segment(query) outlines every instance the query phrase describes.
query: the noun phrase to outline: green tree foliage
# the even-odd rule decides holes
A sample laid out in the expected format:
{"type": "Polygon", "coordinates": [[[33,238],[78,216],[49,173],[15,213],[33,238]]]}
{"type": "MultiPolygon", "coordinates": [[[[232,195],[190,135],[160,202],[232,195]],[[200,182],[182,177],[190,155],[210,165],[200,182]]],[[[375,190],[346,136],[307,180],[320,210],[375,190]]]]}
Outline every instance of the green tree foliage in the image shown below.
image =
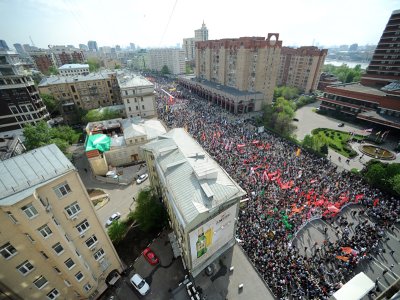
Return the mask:
{"type": "Polygon", "coordinates": [[[335,66],[331,64],[326,64],[328,65],[324,65],[323,71],[326,72],[330,73],[336,76],[341,81],[344,83],[357,82],[359,82],[363,71],[361,68],[361,65],[357,65],[353,68],[348,67],[345,63],[340,66],[335,66]]]}
{"type": "Polygon", "coordinates": [[[91,72],[95,72],[99,70],[100,66],[100,61],[98,59],[94,58],[89,58],[87,59],[87,63],[89,66],[89,71],[91,72]]]}
{"type": "Polygon", "coordinates": [[[26,124],[24,128],[23,133],[25,140],[24,144],[28,151],[45,145],[53,144],[53,143],[57,145],[63,153],[67,153],[67,149],[72,143],[76,143],[77,139],[79,135],[69,126],[63,126],[51,128],[45,121],[41,121],[35,125],[26,124]]]}
{"type": "Polygon", "coordinates": [[[48,70],[47,74],[54,75],[60,74],[59,73],[59,72],[57,68],[58,67],[52,66],[51,65],[48,69],[48,70]]]}
{"type": "Polygon", "coordinates": [[[193,74],[193,70],[192,67],[188,64],[186,64],[185,73],[188,74],[193,74]]]}
{"type": "Polygon", "coordinates": [[[296,100],[295,105],[296,103],[296,110],[303,106],[307,105],[308,104],[313,103],[317,100],[316,99],[315,97],[305,96],[301,96],[296,100]]]}
{"type": "Polygon", "coordinates": [[[58,115],[60,114],[59,107],[59,102],[55,99],[53,95],[47,94],[40,94],[40,96],[46,106],[46,107],[50,114],[54,115],[58,115]]]}
{"type": "Polygon", "coordinates": [[[118,111],[115,111],[108,108],[106,108],[101,110],[97,109],[90,110],[90,111],[86,113],[86,115],[82,118],[84,122],[92,122],[106,120],[112,119],[120,117],[118,111]]]}
{"type": "Polygon", "coordinates": [[[121,65],[117,64],[115,64],[114,69],[121,69],[121,65]]]}
{"type": "Polygon", "coordinates": [[[292,100],[298,97],[299,95],[299,91],[297,88],[291,87],[282,86],[280,87],[275,87],[274,92],[274,99],[276,99],[280,97],[282,97],[289,100],[292,100]]]}
{"type": "Polygon", "coordinates": [[[264,105],[264,113],[263,117],[265,126],[285,136],[290,136],[293,132],[295,128],[292,123],[292,119],[294,115],[295,104],[291,101],[287,100],[282,97],[279,97],[274,104],[270,105],[264,105]]]}
{"type": "Polygon", "coordinates": [[[364,178],[371,184],[383,190],[396,196],[400,196],[400,163],[390,163],[392,164],[383,163],[377,160],[372,160],[368,162],[366,167],[363,171],[364,178]]]}
{"type": "Polygon", "coordinates": [[[163,75],[170,74],[170,71],[167,65],[164,65],[161,70],[161,72],[163,75]]]}
{"type": "Polygon", "coordinates": [[[135,211],[133,213],[133,218],[139,223],[142,230],[148,232],[153,230],[160,229],[166,224],[167,220],[167,215],[165,210],[163,206],[158,199],[156,193],[151,189],[145,189],[140,192],[137,199],[137,203],[135,211]]]}
{"type": "Polygon", "coordinates": [[[318,135],[306,135],[303,140],[302,143],[302,145],[306,148],[311,149],[322,154],[328,154],[328,144],[326,140],[322,136],[318,135]]]}
{"type": "Polygon", "coordinates": [[[126,223],[125,222],[121,222],[118,220],[114,222],[113,222],[108,229],[108,234],[113,243],[119,243],[124,237],[128,228],[126,223]]]}

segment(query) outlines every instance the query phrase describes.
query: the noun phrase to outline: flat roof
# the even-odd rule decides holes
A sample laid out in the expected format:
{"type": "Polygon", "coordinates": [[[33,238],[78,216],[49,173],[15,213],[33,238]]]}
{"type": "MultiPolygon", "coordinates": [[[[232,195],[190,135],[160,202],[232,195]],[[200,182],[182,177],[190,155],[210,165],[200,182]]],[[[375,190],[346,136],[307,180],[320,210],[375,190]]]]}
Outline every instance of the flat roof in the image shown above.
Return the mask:
{"type": "Polygon", "coordinates": [[[12,205],[22,200],[31,194],[38,187],[46,183],[75,169],[74,165],[67,158],[55,144],[51,144],[30,151],[0,162],[0,206],[12,205]]]}
{"type": "Polygon", "coordinates": [[[59,70],[74,69],[89,68],[89,65],[87,64],[65,64],[58,68],[59,70]]]}
{"type": "Polygon", "coordinates": [[[96,80],[107,79],[111,76],[109,75],[115,74],[115,72],[111,71],[101,71],[103,72],[94,73],[90,73],[86,75],[64,76],[55,75],[48,77],[42,79],[38,86],[40,87],[58,84],[67,83],[80,82],[96,80]]]}
{"type": "Polygon", "coordinates": [[[337,300],[358,300],[365,296],[370,291],[375,287],[375,284],[365,273],[361,272],[359,274],[355,275],[352,279],[342,286],[338,291],[333,294],[333,298],[337,300]]]}
{"type": "Polygon", "coordinates": [[[140,87],[141,86],[155,86],[151,82],[144,77],[143,76],[132,73],[124,73],[122,74],[118,74],[117,78],[120,88],[140,87]]]}
{"type": "Polygon", "coordinates": [[[349,84],[341,84],[333,86],[331,86],[328,88],[343,90],[347,91],[363,93],[368,94],[372,94],[378,96],[384,96],[388,93],[386,93],[378,89],[362,85],[358,83],[351,83],[349,84]]]}
{"type": "Polygon", "coordinates": [[[255,94],[264,95],[260,92],[254,91],[255,92],[245,91],[241,91],[233,87],[228,86],[224,85],[204,79],[200,79],[196,77],[191,79],[192,82],[198,83],[207,87],[219,90],[228,94],[236,96],[248,96],[257,95],[255,94]]]}
{"type": "Polygon", "coordinates": [[[182,128],[176,128],[141,147],[152,152],[155,157],[157,169],[161,176],[168,184],[168,190],[173,202],[172,207],[177,210],[175,214],[185,227],[199,215],[209,211],[246,194],[245,192],[207,152],[182,128]]]}

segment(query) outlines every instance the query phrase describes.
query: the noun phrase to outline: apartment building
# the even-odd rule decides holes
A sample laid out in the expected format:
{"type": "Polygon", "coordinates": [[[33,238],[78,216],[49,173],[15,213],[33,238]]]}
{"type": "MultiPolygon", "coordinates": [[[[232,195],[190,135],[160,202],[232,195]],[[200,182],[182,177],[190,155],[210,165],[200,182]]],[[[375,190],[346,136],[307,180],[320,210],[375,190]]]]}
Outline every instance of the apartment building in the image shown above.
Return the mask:
{"type": "Polygon", "coordinates": [[[119,72],[117,77],[121,93],[122,100],[125,107],[126,116],[129,117],[137,116],[144,117],[152,117],[156,115],[156,106],[154,89],[154,85],[149,81],[143,77],[129,72],[119,72]]]}
{"type": "Polygon", "coordinates": [[[96,214],[93,206],[75,167],[54,144],[39,148],[0,162],[2,173],[0,180],[0,222],[2,230],[0,236],[0,286],[4,295],[11,299],[96,299],[107,288],[107,284],[115,282],[124,268],[110,240],[96,214]]]}
{"type": "Polygon", "coordinates": [[[44,74],[49,74],[49,69],[50,67],[54,67],[56,66],[56,62],[54,54],[47,52],[49,51],[41,50],[37,50],[35,51],[29,51],[28,54],[32,59],[37,70],[38,70],[44,74]]]}
{"type": "Polygon", "coordinates": [[[324,94],[318,99],[322,101],[320,107],[321,111],[328,114],[336,115],[363,122],[368,126],[373,126],[381,130],[395,130],[396,133],[400,133],[400,37],[398,37],[400,33],[400,10],[395,10],[392,13],[365,74],[361,76],[361,83],[341,84],[332,85],[325,88],[324,94]]]}
{"type": "Polygon", "coordinates": [[[194,60],[195,56],[195,42],[198,41],[207,41],[208,39],[208,30],[203,20],[202,28],[195,30],[194,35],[196,36],[189,38],[184,38],[182,47],[185,52],[185,56],[186,60],[190,61],[194,60]]]}
{"type": "Polygon", "coordinates": [[[0,132],[21,129],[28,123],[34,124],[42,120],[49,120],[50,116],[39,94],[31,75],[24,70],[17,53],[10,51],[0,51],[0,132]]]}
{"type": "Polygon", "coordinates": [[[98,50],[97,42],[95,41],[88,41],[88,48],[90,52],[97,52],[98,50]]]}
{"type": "Polygon", "coordinates": [[[184,74],[186,70],[185,59],[185,54],[184,50],[180,49],[166,48],[161,48],[157,49],[151,49],[147,52],[149,64],[148,67],[149,69],[157,71],[161,71],[164,65],[167,66],[171,74],[184,74]]]}
{"type": "Polygon", "coordinates": [[[60,75],[65,76],[70,76],[85,75],[89,74],[89,65],[87,64],[67,64],[58,68],[60,75]]]}
{"type": "Polygon", "coordinates": [[[80,49],[61,45],[62,46],[51,46],[49,50],[48,51],[54,55],[55,61],[57,66],[59,67],[66,64],[83,63],[85,60],[84,52],[80,49]]]}
{"type": "Polygon", "coordinates": [[[294,48],[286,47],[282,47],[280,59],[280,64],[277,79],[277,86],[288,86],[297,88],[305,93],[311,93],[317,89],[322,69],[328,50],[326,49],[319,49],[313,46],[308,46],[304,47],[294,48]]]}
{"type": "Polygon", "coordinates": [[[181,256],[183,264],[194,277],[214,261],[235,243],[235,232],[240,200],[246,193],[204,149],[182,128],[175,128],[157,139],[143,146],[144,154],[148,167],[151,184],[161,197],[169,215],[170,225],[174,232],[177,243],[171,246],[176,250],[175,256],[181,256]]]}
{"type": "Polygon", "coordinates": [[[43,79],[38,86],[40,92],[53,95],[57,101],[61,102],[65,115],[69,110],[72,107],[88,110],[118,104],[122,104],[116,73],[111,71],[102,71],[104,72],[90,73],[88,75],[68,76],[51,76],[43,79]]]}

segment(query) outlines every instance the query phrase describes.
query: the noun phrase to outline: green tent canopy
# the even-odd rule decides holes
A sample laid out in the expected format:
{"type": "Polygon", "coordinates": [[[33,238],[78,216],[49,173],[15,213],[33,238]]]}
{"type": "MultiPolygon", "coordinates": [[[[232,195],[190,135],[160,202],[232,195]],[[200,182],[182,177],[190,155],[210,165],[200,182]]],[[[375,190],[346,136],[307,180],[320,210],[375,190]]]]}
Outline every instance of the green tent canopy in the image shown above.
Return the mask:
{"type": "Polygon", "coordinates": [[[86,150],[86,152],[94,150],[98,150],[101,152],[109,151],[110,150],[111,138],[108,136],[104,134],[95,134],[93,135],[89,135],[87,140],[85,152],[86,150]]]}

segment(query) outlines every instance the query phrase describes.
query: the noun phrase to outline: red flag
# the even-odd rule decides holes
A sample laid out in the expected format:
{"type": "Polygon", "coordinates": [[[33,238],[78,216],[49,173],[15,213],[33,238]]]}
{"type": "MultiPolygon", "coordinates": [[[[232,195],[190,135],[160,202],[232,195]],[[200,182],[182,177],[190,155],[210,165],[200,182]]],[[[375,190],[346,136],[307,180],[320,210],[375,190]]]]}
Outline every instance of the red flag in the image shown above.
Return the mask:
{"type": "Polygon", "coordinates": [[[379,203],[379,199],[378,198],[374,200],[373,205],[373,206],[377,206],[379,203]]]}
{"type": "Polygon", "coordinates": [[[343,261],[347,262],[349,259],[348,257],[344,256],[337,256],[335,257],[343,261]]]}
{"type": "Polygon", "coordinates": [[[202,140],[205,141],[206,137],[205,133],[203,132],[202,136],[202,140]]]}
{"type": "Polygon", "coordinates": [[[360,199],[361,200],[364,196],[364,194],[359,194],[355,196],[355,203],[358,203],[360,199]]]}

